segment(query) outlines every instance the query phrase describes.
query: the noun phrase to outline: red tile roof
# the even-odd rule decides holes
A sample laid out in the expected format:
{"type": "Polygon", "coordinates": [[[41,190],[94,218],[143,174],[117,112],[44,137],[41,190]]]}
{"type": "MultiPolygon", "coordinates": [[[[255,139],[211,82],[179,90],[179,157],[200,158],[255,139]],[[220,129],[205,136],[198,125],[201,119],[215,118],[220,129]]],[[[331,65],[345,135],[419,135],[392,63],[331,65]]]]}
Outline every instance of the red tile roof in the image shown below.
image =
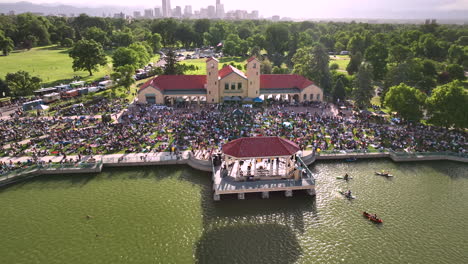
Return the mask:
{"type": "Polygon", "coordinates": [[[234,67],[230,65],[227,65],[220,70],[218,74],[220,78],[221,79],[222,79],[228,75],[234,72],[235,73],[239,75],[244,78],[247,78],[245,74],[241,71],[234,67]]]}
{"type": "Polygon", "coordinates": [[[271,89],[292,88],[296,88],[303,89],[315,83],[311,81],[302,76],[293,74],[292,75],[288,74],[279,74],[275,75],[260,75],[260,89],[271,89]]]}
{"type": "Polygon", "coordinates": [[[151,86],[162,91],[167,90],[187,90],[204,89],[207,82],[206,75],[160,75],[150,80],[143,85],[140,89],[141,90],[149,86],[151,86]]]}
{"type": "Polygon", "coordinates": [[[208,62],[212,60],[216,60],[214,61],[219,62],[216,58],[211,57],[207,59],[206,62],[208,62]]]}
{"type": "Polygon", "coordinates": [[[247,61],[248,62],[250,62],[256,59],[258,59],[254,56],[250,57],[247,61]]]}
{"type": "Polygon", "coordinates": [[[248,138],[242,138],[234,140],[222,146],[222,150],[224,154],[235,157],[240,158],[267,157],[288,156],[296,153],[301,149],[294,142],[278,137],[252,137],[248,138]]]}

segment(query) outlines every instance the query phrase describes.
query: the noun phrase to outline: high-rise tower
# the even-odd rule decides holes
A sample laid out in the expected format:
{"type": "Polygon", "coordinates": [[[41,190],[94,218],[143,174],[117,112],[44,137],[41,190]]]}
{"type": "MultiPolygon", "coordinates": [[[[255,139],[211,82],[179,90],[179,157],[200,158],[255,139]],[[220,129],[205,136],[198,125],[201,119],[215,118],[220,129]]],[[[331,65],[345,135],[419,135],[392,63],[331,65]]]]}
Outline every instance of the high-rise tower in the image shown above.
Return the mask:
{"type": "Polygon", "coordinates": [[[170,17],[171,15],[171,11],[172,11],[171,7],[170,0],[162,0],[162,9],[163,17],[170,17]]]}

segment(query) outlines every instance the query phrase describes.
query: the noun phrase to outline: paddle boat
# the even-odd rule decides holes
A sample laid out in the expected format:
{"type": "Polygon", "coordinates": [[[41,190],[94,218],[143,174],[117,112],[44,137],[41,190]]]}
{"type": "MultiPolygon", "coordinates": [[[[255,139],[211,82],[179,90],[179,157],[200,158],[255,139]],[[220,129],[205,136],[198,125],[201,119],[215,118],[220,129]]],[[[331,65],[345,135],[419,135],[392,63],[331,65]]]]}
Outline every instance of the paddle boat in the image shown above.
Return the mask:
{"type": "Polygon", "coordinates": [[[387,177],[395,177],[393,175],[388,173],[389,172],[375,172],[376,175],[387,177]]]}
{"type": "Polygon", "coordinates": [[[350,191],[348,191],[338,190],[338,192],[344,196],[346,197],[344,198],[352,199],[356,199],[356,196],[353,196],[350,191]]]}
{"type": "Polygon", "coordinates": [[[383,221],[383,220],[377,217],[376,214],[371,214],[364,211],[363,213],[362,211],[363,216],[367,218],[371,221],[379,224],[384,222],[383,221]]]}

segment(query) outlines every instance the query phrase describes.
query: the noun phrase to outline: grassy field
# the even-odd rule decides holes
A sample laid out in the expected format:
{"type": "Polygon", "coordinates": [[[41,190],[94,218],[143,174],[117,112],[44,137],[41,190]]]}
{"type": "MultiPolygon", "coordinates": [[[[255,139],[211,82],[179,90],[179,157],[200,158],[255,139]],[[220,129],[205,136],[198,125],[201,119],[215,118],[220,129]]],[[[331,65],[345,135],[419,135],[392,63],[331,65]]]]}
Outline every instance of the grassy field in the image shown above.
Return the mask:
{"type": "Polygon", "coordinates": [[[72,60],[68,55],[68,49],[61,48],[54,46],[49,46],[43,47],[34,48],[29,51],[16,51],[5,57],[0,57],[0,77],[3,78],[8,73],[16,72],[22,70],[29,72],[33,76],[37,76],[41,78],[45,86],[60,82],[65,82],[72,79],[75,76],[79,76],[86,81],[93,80],[102,77],[111,73],[112,65],[109,58],[109,62],[107,66],[100,67],[98,71],[92,74],[95,76],[89,76],[88,72],[82,71],[74,72],[72,68],[72,60]]]}
{"type": "MultiPolygon", "coordinates": [[[[188,59],[190,60],[185,60],[181,62],[181,63],[189,65],[193,65],[198,68],[197,70],[189,71],[184,74],[189,75],[202,75],[206,74],[206,59],[188,59]]],[[[241,65],[244,67],[246,63],[247,58],[237,57],[225,57],[227,58],[223,58],[219,59],[219,69],[221,69],[222,68],[224,64],[228,64],[233,63],[237,65],[241,65]]],[[[241,70],[245,72],[245,69],[239,69],[241,70]]]]}
{"type": "MultiPolygon", "coordinates": [[[[7,56],[0,56],[0,78],[4,78],[6,74],[23,70],[28,72],[33,76],[37,76],[42,79],[44,87],[51,86],[58,83],[65,83],[73,79],[74,76],[80,76],[82,81],[93,81],[111,73],[112,71],[112,66],[111,59],[108,55],[108,63],[106,66],[100,67],[98,71],[93,73],[93,76],[89,76],[88,72],[82,71],[74,72],[72,68],[72,60],[68,55],[68,49],[55,46],[42,47],[34,48],[29,51],[16,51],[7,56]]],[[[151,60],[155,63],[159,58],[159,54],[151,60]]]]}
{"type": "Polygon", "coordinates": [[[334,64],[334,63],[338,64],[339,68],[338,71],[342,72],[346,72],[346,68],[349,63],[350,59],[349,56],[345,55],[337,55],[335,56],[330,56],[330,65],[334,64]]]}

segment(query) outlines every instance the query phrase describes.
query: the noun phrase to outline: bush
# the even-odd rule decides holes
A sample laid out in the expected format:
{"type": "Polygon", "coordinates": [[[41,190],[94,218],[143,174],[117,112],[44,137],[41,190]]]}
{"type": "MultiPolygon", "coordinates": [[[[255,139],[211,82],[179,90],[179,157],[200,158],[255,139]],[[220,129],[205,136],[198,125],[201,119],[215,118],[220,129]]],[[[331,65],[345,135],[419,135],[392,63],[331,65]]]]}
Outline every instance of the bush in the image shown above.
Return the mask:
{"type": "Polygon", "coordinates": [[[330,70],[338,70],[339,69],[339,65],[336,63],[334,63],[330,65],[330,70]]]}
{"type": "Polygon", "coordinates": [[[66,47],[72,47],[74,43],[74,41],[73,40],[69,38],[65,38],[61,43],[61,46],[66,47]]]}

